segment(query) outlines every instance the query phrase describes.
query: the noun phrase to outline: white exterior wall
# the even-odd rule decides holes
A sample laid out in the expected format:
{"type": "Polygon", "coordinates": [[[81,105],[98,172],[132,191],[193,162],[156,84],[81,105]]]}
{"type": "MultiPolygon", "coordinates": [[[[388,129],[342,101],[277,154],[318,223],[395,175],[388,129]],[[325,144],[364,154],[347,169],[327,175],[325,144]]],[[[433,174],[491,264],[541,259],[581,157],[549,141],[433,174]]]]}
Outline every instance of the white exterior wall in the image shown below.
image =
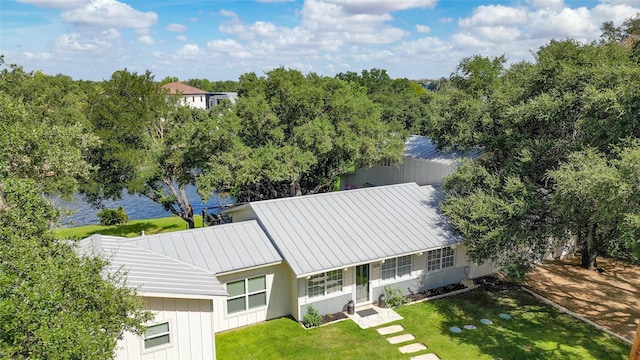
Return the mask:
{"type": "MultiPolygon", "coordinates": [[[[343,286],[342,291],[335,292],[327,295],[310,298],[308,296],[308,287],[307,280],[305,277],[297,279],[297,305],[294,312],[292,314],[297,320],[301,321],[305,315],[305,311],[303,311],[303,306],[306,305],[320,303],[336,303],[332,306],[338,306],[347,305],[343,298],[348,295],[349,299],[355,299],[355,272],[355,267],[347,267],[343,272],[343,286]]],[[[341,310],[337,310],[332,312],[337,312],[341,310]]]]}
{"type": "MultiPolygon", "coordinates": [[[[404,294],[408,294],[410,289],[414,291],[419,291],[434,287],[433,284],[440,284],[435,287],[458,283],[466,277],[473,278],[493,274],[493,267],[489,264],[478,265],[469,261],[466,256],[466,247],[462,244],[458,244],[455,249],[455,258],[453,267],[427,272],[427,250],[420,254],[412,254],[412,269],[411,274],[391,280],[381,280],[382,263],[380,259],[369,263],[370,271],[370,296],[369,301],[375,303],[386,285],[400,289],[404,294]]],[[[307,278],[300,278],[295,282],[297,289],[297,303],[292,314],[299,321],[303,318],[307,305],[312,304],[323,313],[344,311],[341,307],[350,299],[355,300],[356,289],[355,278],[355,267],[351,266],[343,272],[343,290],[326,296],[310,298],[307,297],[307,278]],[[321,309],[332,309],[325,312],[321,309]]]]}
{"type": "Polygon", "coordinates": [[[258,220],[258,219],[255,213],[249,206],[245,206],[244,208],[238,209],[233,209],[233,210],[230,214],[234,223],[251,220],[258,220]]]}
{"type": "Polygon", "coordinates": [[[189,106],[193,108],[206,109],[207,109],[207,96],[204,94],[199,94],[195,95],[183,95],[181,99],[181,104],[189,106]]]}
{"type": "Polygon", "coordinates": [[[222,297],[217,298],[214,303],[214,307],[219,310],[214,313],[214,320],[216,332],[223,331],[253,324],[267,320],[291,314],[290,295],[292,291],[291,286],[291,271],[287,264],[281,263],[281,264],[238,272],[226,275],[217,275],[217,279],[223,284],[234,281],[264,275],[266,276],[267,298],[267,306],[250,310],[243,312],[227,315],[227,299],[222,297]]]}
{"type": "Polygon", "coordinates": [[[367,169],[363,168],[357,169],[354,173],[341,175],[341,189],[344,190],[349,185],[356,188],[361,188],[367,183],[377,186],[415,182],[419,185],[437,185],[441,184],[443,177],[450,175],[455,171],[456,167],[452,165],[448,165],[440,163],[404,157],[402,164],[386,166],[380,165],[367,169]]]}
{"type": "Polygon", "coordinates": [[[202,299],[188,299],[144,297],[145,309],[150,310],[155,314],[155,319],[147,325],[150,325],[169,321],[171,344],[145,351],[143,338],[130,333],[125,333],[123,339],[117,342],[116,359],[124,359],[131,360],[196,359],[211,360],[215,359],[215,341],[214,337],[212,300],[202,299]]]}

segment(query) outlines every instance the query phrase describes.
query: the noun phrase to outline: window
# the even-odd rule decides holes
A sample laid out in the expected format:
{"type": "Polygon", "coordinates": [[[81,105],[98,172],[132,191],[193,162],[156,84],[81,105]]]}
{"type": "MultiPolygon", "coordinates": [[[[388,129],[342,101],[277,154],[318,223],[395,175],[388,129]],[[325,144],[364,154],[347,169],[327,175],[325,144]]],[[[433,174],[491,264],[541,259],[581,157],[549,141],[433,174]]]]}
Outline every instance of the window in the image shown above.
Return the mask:
{"type": "Polygon", "coordinates": [[[411,274],[411,255],[390,259],[387,259],[382,265],[382,280],[389,280],[402,277],[411,274]]]}
{"type": "Polygon", "coordinates": [[[449,267],[453,267],[454,265],[455,251],[449,247],[445,247],[447,248],[443,248],[430,251],[427,254],[427,271],[433,271],[449,267]]]}
{"type": "Polygon", "coordinates": [[[454,250],[448,247],[442,249],[442,268],[452,267],[454,266],[454,262],[455,254],[454,250]]]}
{"type": "Polygon", "coordinates": [[[324,273],[314,275],[309,277],[307,281],[308,293],[308,297],[315,297],[327,295],[333,293],[342,291],[343,281],[343,274],[342,270],[335,270],[324,273]]]}
{"type": "Polygon", "coordinates": [[[165,322],[159,324],[148,326],[146,331],[144,335],[144,348],[145,350],[149,349],[163,345],[170,344],[170,331],[169,322],[165,322]]]}
{"type": "Polygon", "coordinates": [[[258,277],[250,278],[227,283],[228,300],[227,301],[227,314],[235,313],[253,309],[259,307],[266,306],[267,297],[266,290],[266,276],[260,276],[258,277]]]}

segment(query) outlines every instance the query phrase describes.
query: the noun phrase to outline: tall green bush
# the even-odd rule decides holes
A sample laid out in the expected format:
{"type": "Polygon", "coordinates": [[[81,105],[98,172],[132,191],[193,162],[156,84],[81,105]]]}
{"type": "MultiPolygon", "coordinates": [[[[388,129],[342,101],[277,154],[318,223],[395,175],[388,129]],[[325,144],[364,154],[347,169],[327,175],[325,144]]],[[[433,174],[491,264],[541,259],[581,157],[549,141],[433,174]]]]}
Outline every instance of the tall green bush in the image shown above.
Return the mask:
{"type": "Polygon", "coordinates": [[[319,312],[313,305],[309,305],[307,309],[307,311],[303,319],[304,324],[308,328],[312,327],[316,327],[320,325],[322,321],[322,316],[319,312]]]}
{"type": "Polygon", "coordinates": [[[399,288],[393,289],[391,286],[387,285],[384,289],[386,307],[391,308],[401,306],[407,303],[407,299],[403,295],[399,288]]]}
{"type": "Polygon", "coordinates": [[[119,225],[128,222],[128,216],[123,208],[121,206],[116,209],[104,209],[97,213],[101,225],[106,226],[115,225],[119,225]]]}

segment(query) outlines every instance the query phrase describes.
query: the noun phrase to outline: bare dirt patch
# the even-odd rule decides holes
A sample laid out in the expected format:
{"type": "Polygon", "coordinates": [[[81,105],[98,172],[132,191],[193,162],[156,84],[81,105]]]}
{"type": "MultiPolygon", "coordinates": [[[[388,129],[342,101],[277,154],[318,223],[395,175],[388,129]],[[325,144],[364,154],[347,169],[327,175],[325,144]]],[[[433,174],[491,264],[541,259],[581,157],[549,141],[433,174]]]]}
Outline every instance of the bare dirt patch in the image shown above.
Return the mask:
{"type": "Polygon", "coordinates": [[[526,285],[539,294],[600,325],[631,340],[634,339],[637,326],[636,322],[640,317],[640,266],[632,265],[622,262],[609,259],[598,259],[598,264],[605,272],[601,272],[580,268],[580,258],[573,258],[566,260],[551,261],[539,266],[527,276],[526,285]]]}

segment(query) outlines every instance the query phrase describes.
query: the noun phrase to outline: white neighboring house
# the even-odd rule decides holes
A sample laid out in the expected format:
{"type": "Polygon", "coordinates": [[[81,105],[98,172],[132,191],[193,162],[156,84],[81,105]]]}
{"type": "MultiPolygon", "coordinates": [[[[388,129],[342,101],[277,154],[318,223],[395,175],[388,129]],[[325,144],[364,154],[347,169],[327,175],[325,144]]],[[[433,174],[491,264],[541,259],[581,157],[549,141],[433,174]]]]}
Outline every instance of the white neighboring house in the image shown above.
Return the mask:
{"type": "Polygon", "coordinates": [[[396,165],[389,162],[382,163],[372,168],[359,168],[352,172],[340,176],[341,190],[347,190],[359,188],[403,183],[410,182],[415,182],[419,185],[440,185],[444,177],[453,173],[457,167],[459,159],[468,158],[474,160],[482,156],[484,150],[476,149],[464,152],[458,151],[440,151],[429,137],[413,135],[406,140],[402,163],[396,165]]]}
{"type": "Polygon", "coordinates": [[[456,283],[493,273],[491,264],[477,265],[467,260],[465,247],[437,208],[443,192],[431,186],[418,186],[415,182],[346,191],[253,202],[228,210],[234,223],[127,239],[96,235],[81,241],[81,246],[111,257],[112,269],[122,266],[129,271],[128,285],[138,287],[147,307],[157,315],[145,339],[129,333],[119,344],[118,358],[215,358],[214,333],[289,315],[300,321],[311,304],[325,314],[345,311],[350,300],[360,306],[375,303],[387,284],[407,294],[456,283]]]}
{"type": "Polygon", "coordinates": [[[218,105],[223,100],[228,100],[232,103],[236,102],[238,95],[234,92],[209,92],[178,82],[172,82],[162,86],[162,88],[167,89],[170,94],[179,94],[182,96],[181,100],[183,105],[186,105],[195,108],[204,109],[208,110],[218,105]]]}

